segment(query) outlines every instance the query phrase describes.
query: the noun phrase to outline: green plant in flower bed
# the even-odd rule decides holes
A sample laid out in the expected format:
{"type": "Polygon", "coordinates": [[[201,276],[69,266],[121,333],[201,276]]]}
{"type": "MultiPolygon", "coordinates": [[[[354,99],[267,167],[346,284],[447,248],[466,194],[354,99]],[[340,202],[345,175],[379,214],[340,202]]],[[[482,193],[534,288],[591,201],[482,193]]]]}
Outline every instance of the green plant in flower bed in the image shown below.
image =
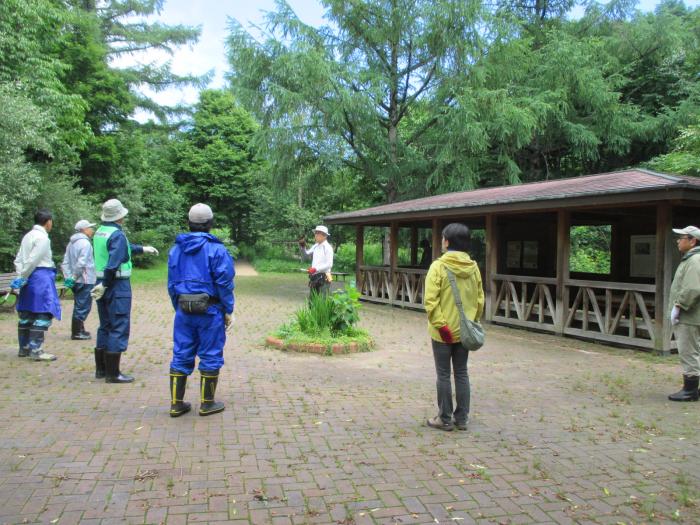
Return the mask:
{"type": "Polygon", "coordinates": [[[355,326],[359,320],[360,292],[354,287],[350,286],[343,290],[338,290],[329,295],[317,294],[312,294],[307,303],[295,312],[293,320],[279,328],[274,335],[288,343],[318,343],[327,345],[357,342],[361,351],[368,351],[373,345],[373,341],[367,332],[355,326]]]}

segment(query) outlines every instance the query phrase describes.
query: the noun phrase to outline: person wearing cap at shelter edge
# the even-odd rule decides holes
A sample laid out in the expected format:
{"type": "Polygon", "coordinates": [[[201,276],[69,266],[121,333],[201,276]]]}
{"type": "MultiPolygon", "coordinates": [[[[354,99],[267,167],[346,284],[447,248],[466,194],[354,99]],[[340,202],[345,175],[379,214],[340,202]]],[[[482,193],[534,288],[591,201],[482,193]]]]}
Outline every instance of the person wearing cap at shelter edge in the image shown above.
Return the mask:
{"type": "Polygon", "coordinates": [[[120,371],[121,354],[127,350],[129,337],[132,294],[130,282],[132,267],[131,255],[144,253],[158,255],[158,251],[153,247],[130,244],[121,228],[128,211],[118,199],[110,199],[102,205],[102,223],[93,236],[94,255],[97,283],[90,294],[97,302],[100,325],[98,330],[95,350],[96,378],[105,378],[106,383],[130,383],[135,379],[131,376],[123,375],[120,371]]]}
{"type": "Polygon", "coordinates": [[[673,229],[674,233],[678,235],[677,242],[678,248],[681,254],[681,261],[675,273],[670,292],[669,302],[672,308],[670,316],[676,338],[683,374],[683,389],[667,397],[673,401],[698,401],[699,397],[698,391],[700,374],[700,228],[692,225],[682,229],[673,229]]]}
{"type": "Polygon", "coordinates": [[[210,232],[213,221],[213,212],[207,204],[199,203],[191,207],[188,216],[190,233],[178,234],[175,244],[170,251],[168,261],[168,291],[175,313],[173,337],[174,341],[173,356],[170,366],[171,417],[178,417],[190,411],[191,405],[184,400],[187,378],[194,371],[195,357],[199,357],[201,403],[199,410],[200,417],[224,411],[224,404],[214,400],[220,370],[224,363],[223,350],[226,340],[226,331],[231,325],[234,306],[233,281],[235,273],[233,260],[220,240],[210,232]]]}
{"type": "Polygon", "coordinates": [[[66,287],[72,290],[74,298],[74,305],[71,326],[71,340],[87,340],[91,338],[91,334],[85,331],[84,323],[90,313],[92,305],[91,291],[96,282],[96,276],[92,244],[91,239],[94,234],[94,224],[84,219],[78,221],[74,228],[76,233],[72,235],[68,244],[61,267],[64,277],[64,283],[66,287]]]}
{"type": "Polygon", "coordinates": [[[309,287],[314,291],[325,294],[329,293],[330,287],[330,274],[333,264],[333,250],[327,239],[330,235],[326,226],[318,225],[314,230],[315,244],[306,251],[306,242],[303,237],[299,241],[300,250],[303,257],[308,258],[308,256],[312,256],[312,262],[307,271],[309,275],[309,287]]]}

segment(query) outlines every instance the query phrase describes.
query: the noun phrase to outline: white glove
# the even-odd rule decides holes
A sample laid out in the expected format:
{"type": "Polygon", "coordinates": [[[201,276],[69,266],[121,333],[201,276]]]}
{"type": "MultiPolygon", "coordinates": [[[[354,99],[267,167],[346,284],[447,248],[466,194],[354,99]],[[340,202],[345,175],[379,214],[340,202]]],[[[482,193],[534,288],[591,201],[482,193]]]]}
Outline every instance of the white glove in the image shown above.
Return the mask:
{"type": "Polygon", "coordinates": [[[673,308],[672,308],[670,316],[671,324],[674,325],[678,324],[680,320],[680,306],[675,304],[673,308]]]}
{"type": "Polygon", "coordinates": [[[234,318],[233,314],[225,314],[224,317],[225,331],[228,332],[232,326],[233,324],[234,318]]]}
{"type": "Polygon", "coordinates": [[[96,300],[96,301],[101,299],[102,298],[104,294],[106,289],[103,284],[98,284],[92,289],[91,294],[90,294],[92,298],[96,300]]]}
{"type": "Polygon", "coordinates": [[[143,252],[147,254],[154,255],[159,255],[159,254],[158,250],[154,247],[150,246],[143,246],[143,252]]]}

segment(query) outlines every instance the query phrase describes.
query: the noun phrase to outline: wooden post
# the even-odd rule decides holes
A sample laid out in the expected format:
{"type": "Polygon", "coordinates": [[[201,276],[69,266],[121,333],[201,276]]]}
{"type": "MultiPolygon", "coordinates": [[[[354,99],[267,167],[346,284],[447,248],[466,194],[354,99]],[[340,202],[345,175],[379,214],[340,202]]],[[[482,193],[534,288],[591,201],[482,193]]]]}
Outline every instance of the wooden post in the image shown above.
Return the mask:
{"type": "Polygon", "coordinates": [[[569,279],[570,245],[570,212],[566,210],[559,210],[557,213],[557,242],[556,246],[557,254],[556,279],[557,279],[556,290],[556,306],[555,333],[562,336],[564,332],[564,326],[568,315],[569,295],[566,283],[569,279]]]}
{"type": "Polygon", "coordinates": [[[623,265],[622,256],[624,252],[624,248],[622,244],[624,241],[621,230],[619,221],[612,221],[611,226],[610,259],[611,263],[610,273],[612,281],[620,281],[624,280],[622,271],[623,265]]]}
{"type": "Polygon", "coordinates": [[[398,228],[399,230],[398,222],[392,220],[390,227],[389,252],[389,280],[388,285],[389,287],[387,291],[390,304],[392,304],[395,298],[396,288],[396,270],[398,266],[398,228]]]}
{"type": "Polygon", "coordinates": [[[655,308],[655,322],[654,347],[656,352],[664,354],[670,354],[671,346],[671,326],[669,318],[670,307],[669,302],[669,296],[673,273],[673,257],[675,248],[673,236],[671,231],[672,225],[672,209],[669,203],[659,203],[656,210],[656,249],[655,282],[656,287],[654,300],[655,308]]]}
{"type": "Polygon", "coordinates": [[[493,276],[498,273],[498,240],[497,217],[491,213],[486,216],[486,225],[485,270],[485,274],[482,279],[485,289],[485,303],[484,320],[491,321],[496,308],[496,303],[498,290],[496,282],[493,280],[493,276]]]}
{"type": "Polygon", "coordinates": [[[410,264],[413,266],[417,266],[418,260],[418,228],[415,226],[411,226],[410,251],[410,264]]]}
{"type": "Polygon", "coordinates": [[[442,237],[441,233],[442,229],[442,225],[440,219],[434,218],[432,221],[432,260],[438,259],[441,255],[441,243],[442,237]]]}
{"type": "Polygon", "coordinates": [[[356,285],[358,290],[362,293],[362,272],[361,267],[364,263],[364,226],[358,225],[356,228],[356,272],[355,270],[356,278],[356,285]]]}

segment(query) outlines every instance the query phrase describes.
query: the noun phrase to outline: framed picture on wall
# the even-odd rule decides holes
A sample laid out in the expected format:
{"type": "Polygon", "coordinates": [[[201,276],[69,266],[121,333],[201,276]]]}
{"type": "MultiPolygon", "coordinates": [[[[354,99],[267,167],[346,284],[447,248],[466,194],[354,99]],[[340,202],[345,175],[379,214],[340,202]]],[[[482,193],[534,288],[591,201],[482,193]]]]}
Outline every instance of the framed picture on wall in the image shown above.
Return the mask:
{"type": "Polygon", "coordinates": [[[630,238],[631,243],[630,250],[630,277],[642,277],[651,278],[655,277],[656,249],[656,235],[632,235],[630,238]]]}
{"type": "Polygon", "coordinates": [[[523,245],[522,268],[527,269],[538,269],[538,241],[524,241],[523,245]]]}
{"type": "Polygon", "coordinates": [[[507,268],[513,269],[517,269],[521,268],[522,241],[507,241],[507,249],[506,258],[507,268]]]}

